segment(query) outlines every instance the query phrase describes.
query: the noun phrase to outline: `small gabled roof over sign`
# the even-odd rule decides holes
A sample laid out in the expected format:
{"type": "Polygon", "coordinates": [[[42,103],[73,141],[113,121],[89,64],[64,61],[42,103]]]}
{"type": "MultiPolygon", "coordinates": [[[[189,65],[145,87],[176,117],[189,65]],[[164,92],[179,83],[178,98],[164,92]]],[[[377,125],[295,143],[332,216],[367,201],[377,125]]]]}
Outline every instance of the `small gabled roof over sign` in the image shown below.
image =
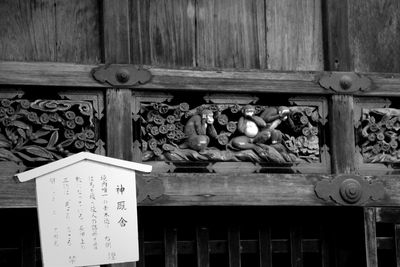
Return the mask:
{"type": "Polygon", "coordinates": [[[142,172],[151,172],[153,166],[149,165],[127,161],[99,155],[87,152],[81,152],[76,154],[75,154],[68,157],[36,168],[16,175],[20,182],[28,181],[58,170],[72,165],[78,162],[86,160],[89,161],[97,162],[118,167],[142,172]]]}

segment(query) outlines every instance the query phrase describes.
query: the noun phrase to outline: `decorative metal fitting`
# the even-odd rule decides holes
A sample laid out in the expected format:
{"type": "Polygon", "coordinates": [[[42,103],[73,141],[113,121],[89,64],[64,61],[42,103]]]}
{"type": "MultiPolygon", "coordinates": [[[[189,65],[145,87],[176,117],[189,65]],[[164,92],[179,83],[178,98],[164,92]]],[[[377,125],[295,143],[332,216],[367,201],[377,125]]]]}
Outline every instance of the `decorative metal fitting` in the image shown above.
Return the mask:
{"type": "Polygon", "coordinates": [[[316,184],[315,188],[315,192],[318,197],[326,201],[332,201],[338,204],[345,205],[358,205],[363,204],[370,201],[376,201],[384,197],[385,191],[382,183],[374,180],[370,178],[353,175],[339,175],[334,178],[330,180],[326,179],[321,181],[316,184]]]}
{"type": "Polygon", "coordinates": [[[114,87],[125,88],[133,86],[139,84],[143,84],[151,80],[151,73],[147,70],[138,68],[138,67],[131,65],[112,64],[110,65],[106,65],[95,68],[92,71],[92,77],[97,81],[101,83],[105,83],[114,87]]]}
{"type": "Polygon", "coordinates": [[[327,73],[322,76],[319,80],[319,84],[325,89],[332,90],[338,93],[350,94],[359,91],[365,91],[370,89],[371,85],[371,80],[368,78],[359,74],[350,72],[333,72],[331,73],[327,73]]]}

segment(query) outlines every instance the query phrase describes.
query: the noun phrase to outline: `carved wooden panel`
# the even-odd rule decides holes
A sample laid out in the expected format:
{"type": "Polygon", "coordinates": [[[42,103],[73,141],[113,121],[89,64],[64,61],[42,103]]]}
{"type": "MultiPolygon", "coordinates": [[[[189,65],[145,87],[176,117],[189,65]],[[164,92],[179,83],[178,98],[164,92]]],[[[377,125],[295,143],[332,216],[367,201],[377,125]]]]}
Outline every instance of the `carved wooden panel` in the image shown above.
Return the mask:
{"type": "Polygon", "coordinates": [[[0,163],[10,161],[20,165],[19,169],[34,167],[52,161],[56,160],[81,151],[87,151],[99,154],[105,154],[103,141],[100,136],[100,120],[103,115],[103,97],[101,92],[79,92],[68,91],[56,93],[47,92],[40,94],[15,90],[11,91],[3,90],[0,94],[0,163]]]}
{"type": "Polygon", "coordinates": [[[329,165],[329,157],[324,141],[324,126],[327,120],[327,110],[325,98],[286,98],[275,95],[213,94],[205,94],[177,95],[136,92],[133,101],[133,118],[136,131],[134,151],[139,151],[138,146],[142,154],[142,161],[154,165],[154,171],[165,172],[260,172],[273,172],[277,171],[292,172],[296,171],[307,172],[327,172],[329,165]]]}
{"type": "Polygon", "coordinates": [[[358,98],[356,101],[354,122],[356,133],[356,153],[359,171],[361,173],[386,174],[394,174],[399,172],[400,154],[400,106],[396,99],[370,98],[358,98]]]}

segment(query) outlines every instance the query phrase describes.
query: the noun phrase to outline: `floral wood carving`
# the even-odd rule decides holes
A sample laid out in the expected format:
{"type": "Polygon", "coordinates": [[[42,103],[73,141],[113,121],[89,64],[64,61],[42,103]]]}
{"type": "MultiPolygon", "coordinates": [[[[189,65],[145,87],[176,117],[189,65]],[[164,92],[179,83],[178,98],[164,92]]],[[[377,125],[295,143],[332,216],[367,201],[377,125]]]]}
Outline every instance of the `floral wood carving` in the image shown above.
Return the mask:
{"type": "Polygon", "coordinates": [[[180,161],[244,161],[282,163],[307,162],[318,162],[320,150],[318,137],[319,129],[320,114],[317,107],[309,106],[294,106],[290,107],[235,104],[205,104],[193,107],[184,102],[174,105],[154,103],[141,103],[141,121],[142,161],[154,160],[179,162],[180,161]]]}
{"type": "Polygon", "coordinates": [[[400,136],[400,110],[391,108],[373,108],[371,109],[363,109],[362,111],[361,124],[358,129],[358,143],[364,163],[400,163],[400,152],[399,148],[400,136]]]}
{"type": "Polygon", "coordinates": [[[363,204],[370,201],[376,201],[384,197],[385,191],[382,183],[370,180],[370,179],[354,175],[339,175],[334,178],[330,180],[326,179],[321,181],[316,184],[315,188],[315,192],[318,197],[326,201],[332,201],[338,204],[344,205],[348,205],[363,204]]]}
{"type": "Polygon", "coordinates": [[[33,167],[41,163],[52,161],[56,160],[80,151],[87,151],[98,153],[102,148],[103,143],[99,138],[92,103],[87,101],[71,100],[41,100],[15,99],[3,99],[0,99],[0,161],[12,161],[29,167],[33,167]]]}

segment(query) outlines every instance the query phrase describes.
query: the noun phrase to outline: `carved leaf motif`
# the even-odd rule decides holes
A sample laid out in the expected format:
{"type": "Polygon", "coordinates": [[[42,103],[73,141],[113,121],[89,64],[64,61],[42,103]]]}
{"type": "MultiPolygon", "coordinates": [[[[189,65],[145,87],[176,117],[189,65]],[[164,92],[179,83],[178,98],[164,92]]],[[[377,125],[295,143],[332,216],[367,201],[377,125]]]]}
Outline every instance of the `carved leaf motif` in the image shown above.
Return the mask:
{"type": "Polygon", "coordinates": [[[53,155],[43,148],[38,146],[33,146],[27,146],[22,149],[24,150],[30,153],[30,154],[44,158],[52,159],[53,157],[53,155]]]}
{"type": "Polygon", "coordinates": [[[5,160],[10,160],[15,162],[19,162],[22,161],[11,152],[10,151],[3,148],[0,148],[0,159],[5,160]]]}
{"type": "Polygon", "coordinates": [[[55,147],[53,146],[57,143],[58,139],[59,136],[58,131],[54,131],[50,138],[49,142],[48,143],[47,148],[50,148],[55,147]]]}
{"type": "Polygon", "coordinates": [[[76,100],[41,100],[39,99],[32,101],[25,99],[0,99],[0,148],[4,149],[0,152],[0,160],[22,161],[28,167],[33,167],[39,165],[31,163],[46,161],[52,161],[83,150],[95,152],[98,141],[97,127],[94,123],[94,110],[91,102],[76,100]]]}

